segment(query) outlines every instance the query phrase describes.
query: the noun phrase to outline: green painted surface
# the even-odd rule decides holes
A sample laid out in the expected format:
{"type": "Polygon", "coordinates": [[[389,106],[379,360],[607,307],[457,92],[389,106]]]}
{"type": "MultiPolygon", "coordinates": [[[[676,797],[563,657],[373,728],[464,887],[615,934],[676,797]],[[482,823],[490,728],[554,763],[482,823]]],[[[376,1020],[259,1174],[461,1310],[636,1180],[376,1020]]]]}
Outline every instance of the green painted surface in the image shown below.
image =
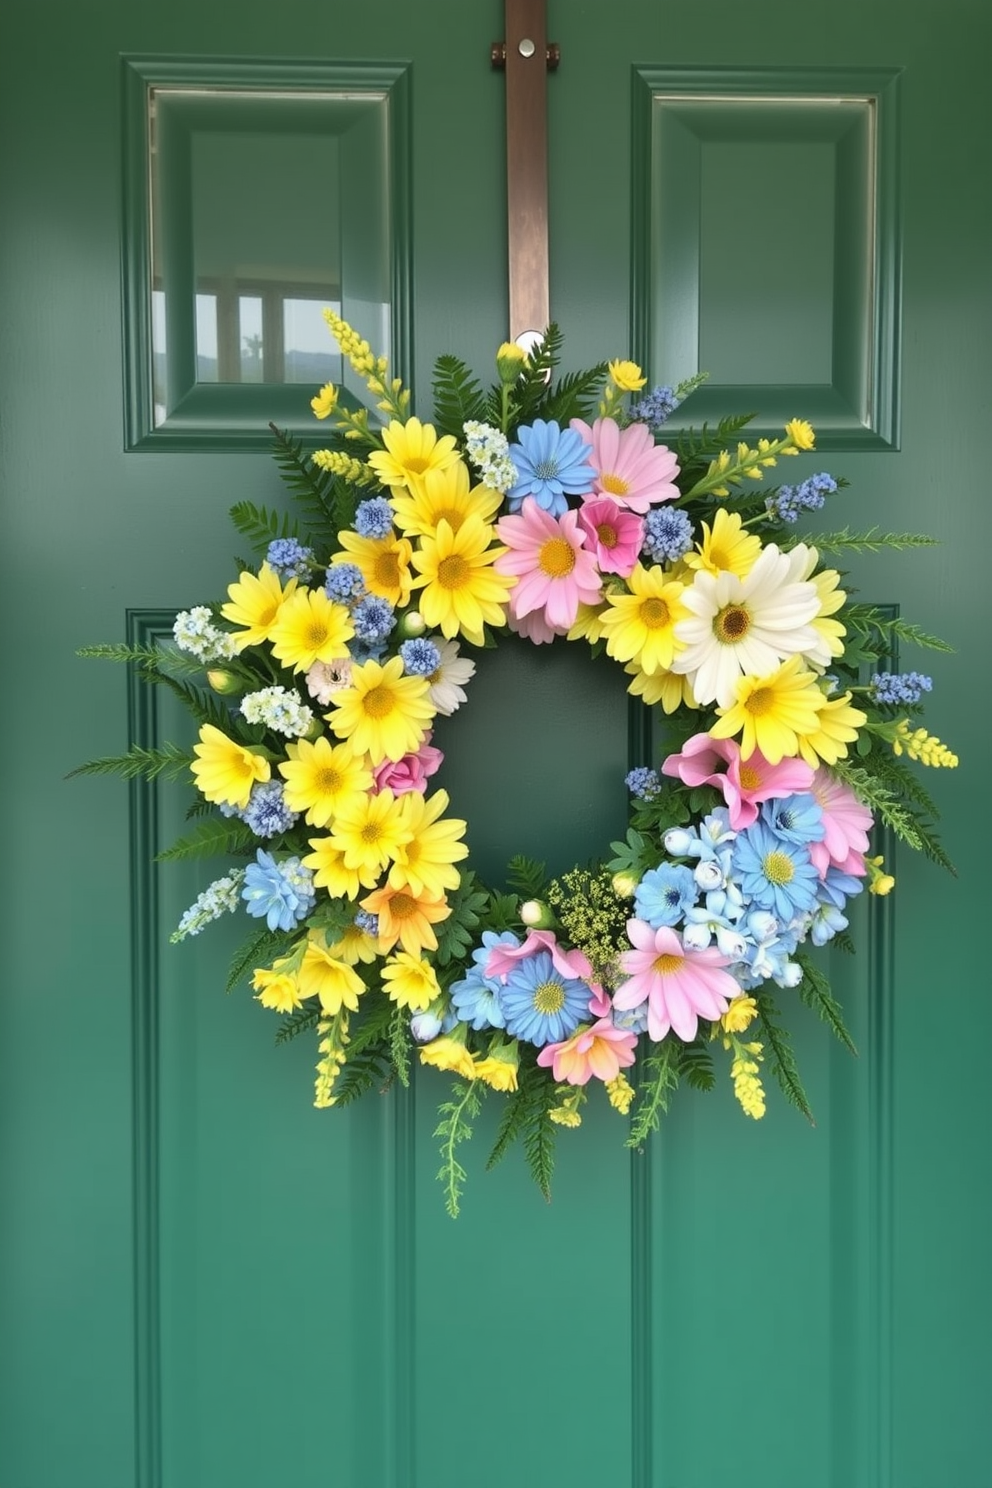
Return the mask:
{"type": "MultiPolygon", "coordinates": [[[[505,333],[502,78],[488,69],[488,44],[502,34],[501,6],[450,1],[319,13],[295,0],[271,7],[57,2],[6,26],[0,94],[5,660],[6,925],[0,1075],[3,1206],[0,1278],[0,1483],[6,1488],[480,1488],[573,1483],[588,1488],[988,1488],[989,1437],[988,1084],[981,1004],[988,978],[981,927],[979,710],[989,525],[984,487],[989,275],[987,12],[975,3],[837,0],[796,14],[780,0],[626,9],[612,21],[598,4],[551,2],[550,30],[564,54],[551,86],[552,304],[576,365],[629,349],[631,67],[899,68],[903,273],[901,452],[835,450],[818,462],[853,481],[841,520],[936,531],[939,551],[859,565],[852,582],[959,644],[958,656],[934,658],[934,728],[963,755],[962,769],[934,782],[959,880],[900,855],[898,892],[851,962],[834,968],[863,1056],[852,1062],[798,1013],[796,1041],[819,1124],[811,1131],[776,1097],[759,1127],[738,1116],[729,1093],[683,1099],[648,1157],[627,1158],[619,1121],[600,1111],[561,1153],[550,1210],[511,1163],[486,1176],[479,1142],[462,1221],[447,1221],[433,1179],[433,1080],[406,1098],[318,1116],[309,1108],[310,1048],[272,1049],[272,1023],[244,996],[224,999],[225,934],[170,950],[166,933],[202,883],[192,868],[163,873],[152,896],[146,855],[177,823],[177,799],[129,814],[127,789],[112,781],[62,779],[77,761],[125,746],[129,704],[123,675],[72,659],[75,646],[125,635],[127,610],[173,610],[217,593],[230,575],[230,502],[270,499],[277,485],[262,451],[124,453],[120,54],[370,59],[411,65],[412,316],[415,377],[424,395],[434,354],[452,346],[481,363],[505,333]]],[[[625,766],[628,730],[608,681],[592,680],[590,740],[540,658],[515,681],[501,658],[464,731],[481,768],[504,772],[515,742],[502,728],[506,693],[520,693],[522,743],[540,736],[536,798],[522,799],[530,765],[505,776],[498,804],[559,851],[593,796],[588,832],[606,834],[613,803],[597,800],[612,757],[625,766]],[[545,804],[540,774],[558,755],[561,779],[545,804]]],[[[482,836],[503,823],[463,762],[453,780],[482,836]]],[[[761,210],[727,230],[727,255],[761,240],[761,210]]],[[[181,721],[133,706],[134,726],[174,733],[181,721]]],[[[298,211],[272,184],[271,211],[298,211]]]]}

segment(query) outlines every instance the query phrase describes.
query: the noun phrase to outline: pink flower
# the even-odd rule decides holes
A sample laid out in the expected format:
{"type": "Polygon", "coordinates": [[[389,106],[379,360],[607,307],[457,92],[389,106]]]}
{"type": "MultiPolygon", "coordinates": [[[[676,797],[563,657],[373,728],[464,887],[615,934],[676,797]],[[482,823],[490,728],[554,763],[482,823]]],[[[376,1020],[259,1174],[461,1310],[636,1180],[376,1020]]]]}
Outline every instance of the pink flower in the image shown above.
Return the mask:
{"type": "Polygon", "coordinates": [[[432,734],[429,730],[425,735],[424,741],[416,752],[407,754],[397,761],[383,760],[381,764],[373,769],[373,795],[383,789],[388,787],[396,796],[410,791],[424,792],[427,779],[439,769],[444,757],[443,751],[429,745],[432,734]]]}
{"type": "Polygon", "coordinates": [[[601,580],[593,554],[585,549],[585,534],[578,527],[578,513],[569,509],[558,518],[543,509],[532,496],[523,500],[520,514],[504,516],[497,524],[498,534],[509,550],[496,559],[494,567],[497,572],[517,576],[518,581],[509,598],[510,613],[518,620],[535,611],[542,610],[549,627],[568,629],[574,622],[580,603],[594,605],[601,599],[601,580]]]}
{"type": "Polygon", "coordinates": [[[636,918],[627,921],[627,933],[634,949],[621,954],[621,968],[630,974],[615,992],[613,1003],[618,1010],[629,1010],[648,1000],[648,1032],[651,1039],[660,1042],[672,1028],[683,1041],[690,1041],[696,1037],[699,1016],[714,1020],[724,1013],[730,1000],[740,993],[740,986],[724,968],[731,960],[712,947],[697,951],[684,947],[675,931],[667,927],[656,929],[636,918]]]}
{"type": "Polygon", "coordinates": [[[578,512],[579,525],[586,534],[586,546],[595,553],[596,561],[601,572],[615,573],[623,577],[629,576],[638,560],[644,536],[644,521],[632,512],[622,509],[613,498],[602,497],[584,502],[578,512]]]}
{"type": "Polygon", "coordinates": [[[811,766],[799,759],[787,758],[772,766],[757,749],[743,762],[739,746],[734,739],[716,739],[702,732],[684,742],[682,753],[670,755],[662,764],[662,773],[680,779],[692,789],[707,783],[721,790],[729,810],[730,825],[735,832],[749,827],[757,819],[759,802],[810,790],[814,773],[811,766]],[[719,768],[721,761],[728,766],[725,774],[719,768]]]}
{"type": "Polygon", "coordinates": [[[821,766],[815,773],[809,789],[822,809],[825,835],[821,841],[809,844],[810,857],[821,878],[825,876],[831,863],[843,872],[859,877],[865,874],[864,855],[869,845],[868,832],[873,824],[872,814],[845,783],[821,766]]]}
{"type": "Polygon", "coordinates": [[[515,963],[543,950],[550,953],[554,967],[564,978],[590,981],[593,969],[587,957],[576,948],[566,951],[559,946],[554,932],[547,930],[531,930],[521,945],[515,947],[510,945],[497,945],[493,947],[487,960],[484,974],[488,977],[505,976],[512,972],[515,963]]]}
{"type": "Polygon", "coordinates": [[[652,504],[675,499],[681,494],[674,482],[679,470],[676,456],[666,446],[656,446],[647,425],[635,423],[622,430],[613,419],[600,418],[590,427],[581,419],[572,419],[570,427],[593,447],[589,462],[597,473],[593,486],[595,494],[610,498],[619,506],[644,515],[652,504]]]}
{"type": "Polygon", "coordinates": [[[583,1086],[594,1076],[605,1083],[615,1079],[621,1070],[633,1064],[635,1060],[636,1035],[618,1028],[607,1018],[601,1018],[590,1027],[580,1027],[568,1040],[544,1046],[537,1057],[537,1063],[544,1067],[552,1066],[554,1081],[583,1086]]]}
{"type": "Polygon", "coordinates": [[[522,617],[515,616],[511,606],[507,614],[507,624],[509,629],[537,645],[553,642],[556,636],[567,634],[567,627],[554,627],[548,624],[543,611],[535,610],[522,617]]]}

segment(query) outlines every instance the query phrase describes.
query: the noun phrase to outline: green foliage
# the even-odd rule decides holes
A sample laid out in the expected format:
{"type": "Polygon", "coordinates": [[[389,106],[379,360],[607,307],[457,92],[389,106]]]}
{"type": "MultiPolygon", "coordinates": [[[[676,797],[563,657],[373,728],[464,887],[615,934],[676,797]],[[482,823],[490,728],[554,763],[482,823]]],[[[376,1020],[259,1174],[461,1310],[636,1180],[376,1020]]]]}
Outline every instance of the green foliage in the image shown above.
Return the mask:
{"type": "Polygon", "coordinates": [[[272,511],[267,508],[258,506],[247,500],[243,500],[230,507],[229,514],[235,528],[249,540],[256,551],[264,553],[274,539],[299,538],[299,524],[289,513],[272,511]]]}
{"type": "Polygon", "coordinates": [[[558,325],[552,322],[547,328],[540,343],[530,354],[522,374],[513,387],[514,422],[528,423],[540,415],[549,396],[549,389],[553,375],[560,361],[563,342],[563,335],[558,325]]]}
{"type": "Polygon", "coordinates": [[[550,1203],[552,1195],[551,1190],[555,1156],[556,1128],[549,1115],[551,1107],[557,1104],[557,1095],[551,1082],[546,1079],[539,1084],[536,1080],[530,1090],[523,1126],[523,1146],[528,1167],[545,1200],[550,1203]]]}
{"type": "MultiPolygon", "coordinates": [[[[486,1163],[486,1170],[489,1171],[497,1165],[522,1134],[526,1120],[530,1099],[522,1080],[516,1091],[508,1094],[503,1104],[495,1142],[486,1163]]],[[[520,1077],[525,1069],[521,1064],[520,1077]]]]}
{"type": "Polygon", "coordinates": [[[436,360],[433,377],[433,391],[436,428],[439,434],[447,434],[462,440],[464,422],[471,420],[484,420],[487,411],[485,394],[464,361],[452,355],[442,355],[436,360]]]}
{"type": "Polygon", "coordinates": [[[319,1004],[315,1006],[311,1003],[296,1009],[284,1018],[275,1035],[275,1041],[277,1045],[289,1042],[305,1032],[316,1027],[321,1015],[319,1004]]]}
{"type": "Polygon", "coordinates": [[[168,848],[157,854],[157,861],[167,861],[235,854],[250,850],[257,844],[257,838],[250,828],[236,818],[209,818],[198,826],[195,831],[179,839],[168,848]]]}
{"type": "Polygon", "coordinates": [[[779,1085],[787,1099],[803,1113],[811,1124],[815,1125],[814,1117],[802,1084],[788,1034],[779,1022],[779,1010],[771,994],[765,990],[757,989],[752,992],[758,1007],[760,1022],[766,1045],[771,1055],[772,1066],[779,1085]]]}
{"type": "Polygon", "coordinates": [[[588,421],[595,409],[608,369],[608,364],[603,362],[585,371],[567,375],[559,380],[548,397],[541,413],[542,418],[556,420],[562,428],[567,427],[572,418],[578,418],[588,421]]]}
{"type": "Polygon", "coordinates": [[[858,1051],[844,1021],[841,1007],[832,994],[829,982],[806,949],[799,947],[794,956],[803,971],[803,978],[798,987],[799,996],[804,1004],[814,1010],[852,1054],[857,1055],[858,1051]]]}
{"type": "Polygon", "coordinates": [[[263,928],[236,951],[230,964],[225,990],[230,993],[241,983],[249,972],[260,965],[269,965],[281,954],[286,953],[292,938],[288,933],[263,928]]]}
{"type": "Polygon", "coordinates": [[[698,1038],[691,1043],[682,1045],[678,1052],[677,1076],[692,1088],[705,1091],[713,1090],[716,1082],[710,1043],[698,1038]]]}
{"type": "Polygon", "coordinates": [[[484,1086],[480,1091],[480,1082],[474,1080],[470,1082],[455,1081],[452,1087],[452,1098],[439,1106],[439,1121],[433,1135],[441,1140],[441,1165],[437,1176],[444,1189],[447,1213],[453,1218],[457,1218],[460,1211],[460,1197],[467,1175],[457,1156],[457,1148],[472,1137],[472,1122],[478,1116],[484,1086]]]}
{"type": "Polygon", "coordinates": [[[543,893],[547,882],[546,865],[523,855],[516,855],[510,860],[507,870],[507,880],[510,888],[516,891],[522,900],[539,898],[543,893]]]}
{"type": "Polygon", "coordinates": [[[391,1063],[400,1082],[405,1088],[409,1086],[410,1074],[410,1048],[409,1013],[397,1005],[391,1012],[388,1025],[388,1037],[391,1063]]]}
{"type": "Polygon", "coordinates": [[[629,874],[639,880],[648,869],[656,864],[657,856],[657,848],[638,830],[632,826],[627,832],[625,840],[611,842],[610,847],[614,855],[605,866],[612,873],[629,874]]]}
{"type": "Polygon", "coordinates": [[[394,1077],[389,1038],[389,1029],[394,1010],[388,999],[363,998],[360,1002],[360,1025],[356,1028],[352,1023],[347,1051],[347,1060],[334,1085],[334,1104],[339,1106],[350,1104],[374,1087],[385,1090],[394,1077]]]}
{"type": "Polygon", "coordinates": [[[158,665],[163,655],[157,647],[133,646],[121,643],[95,645],[79,648],[75,653],[78,657],[90,659],[103,659],[154,667],[158,665]]]}
{"type": "Polygon", "coordinates": [[[149,670],[141,673],[142,681],[164,686],[178,698],[198,724],[210,724],[226,734],[232,733],[232,720],[228,709],[218,696],[177,678],[164,671],[153,672],[149,670]]]}
{"type": "MultiPolygon", "coordinates": [[[[859,782],[863,776],[872,779],[875,791],[888,793],[887,809],[891,811],[900,809],[895,803],[900,795],[921,809],[916,811],[907,806],[902,807],[904,819],[910,822],[917,849],[956,877],[956,869],[947,855],[932,825],[939,814],[935,803],[914,770],[894,755],[888,745],[873,739],[871,749],[861,768],[842,761],[833,768],[853,785],[850,776],[854,774],[859,782]]],[[[872,805],[870,798],[865,794],[866,804],[872,805]]],[[[879,807],[881,820],[886,820],[879,807]]],[[[861,792],[863,787],[858,783],[857,789],[861,792]]]]}
{"type": "Polygon", "coordinates": [[[833,765],[834,772],[848,784],[881,822],[910,847],[921,852],[954,874],[954,868],[940,844],[925,822],[921,821],[912,810],[897,799],[894,793],[871,771],[842,760],[833,765]]]}
{"type": "Polygon", "coordinates": [[[116,774],[125,779],[143,778],[149,780],[161,778],[165,780],[175,779],[188,771],[194,759],[192,752],[171,743],[166,743],[157,748],[147,748],[134,744],[124,755],[99,758],[88,762],[69,772],[67,779],[79,775],[106,774],[116,774]]]}
{"type": "Polygon", "coordinates": [[[715,430],[705,423],[699,431],[692,427],[680,434],[677,441],[676,450],[684,477],[692,466],[707,466],[731,441],[736,445],[737,437],[757,415],[753,413],[728,416],[722,419],[715,430]]]}
{"type": "Polygon", "coordinates": [[[650,1050],[639,1062],[639,1075],[636,1104],[627,1146],[640,1149],[651,1132],[658,1128],[662,1114],[668,1111],[669,1099],[679,1084],[679,1052],[674,1038],[669,1037],[651,1046],[650,1050]]]}
{"type": "Polygon", "coordinates": [[[314,466],[301,441],[270,423],[274,441],[273,457],[309,532],[325,546],[334,546],[338,529],[351,525],[357,503],[347,485],[331,473],[314,466]]]}
{"type": "Polygon", "coordinates": [[[481,917],[487,907],[488,895],[486,890],[476,888],[475,874],[470,871],[462,873],[459,888],[447,897],[452,912],[448,919],[440,923],[437,928],[438,948],[435,959],[438,965],[443,967],[464,959],[475,938],[475,932],[481,923],[481,917]]]}
{"type": "Polygon", "coordinates": [[[937,540],[927,534],[909,533],[886,533],[876,526],[862,532],[852,532],[848,526],[834,533],[817,533],[811,538],[804,539],[812,542],[820,554],[848,551],[878,553],[887,549],[904,550],[937,546],[937,540]]]}
{"type": "Polygon", "coordinates": [[[519,901],[515,895],[504,894],[492,890],[488,891],[488,901],[483,917],[483,929],[501,932],[519,925],[519,901]]]}
{"type": "Polygon", "coordinates": [[[889,615],[875,606],[864,604],[854,604],[844,608],[842,616],[849,633],[845,643],[845,662],[852,664],[872,658],[892,658],[901,642],[953,655],[953,648],[946,642],[898,616],[889,615]]]}

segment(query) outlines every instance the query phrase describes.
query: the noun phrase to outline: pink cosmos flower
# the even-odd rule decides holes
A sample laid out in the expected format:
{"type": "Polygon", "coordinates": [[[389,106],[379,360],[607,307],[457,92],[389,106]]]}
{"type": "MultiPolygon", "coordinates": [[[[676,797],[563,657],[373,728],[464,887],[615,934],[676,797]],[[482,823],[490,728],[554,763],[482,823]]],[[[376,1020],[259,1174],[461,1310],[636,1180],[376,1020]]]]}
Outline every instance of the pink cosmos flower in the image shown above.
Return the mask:
{"type": "Polygon", "coordinates": [[[729,810],[730,825],[735,832],[749,827],[757,819],[759,802],[810,790],[814,774],[812,767],[800,759],[787,758],[772,766],[757,749],[742,762],[739,744],[734,739],[715,739],[705,732],[687,739],[681,753],[668,756],[662,765],[662,773],[680,779],[692,789],[707,783],[721,790],[729,810]],[[727,765],[726,773],[719,769],[721,761],[727,765]]]}
{"type": "Polygon", "coordinates": [[[825,876],[831,863],[843,872],[859,877],[865,874],[864,856],[869,846],[868,832],[873,824],[872,812],[858,800],[852,789],[822,765],[815,773],[809,789],[822,809],[825,835],[821,841],[809,844],[810,857],[821,878],[825,876]]]}
{"type": "Polygon", "coordinates": [[[523,500],[520,514],[504,516],[496,525],[499,537],[509,550],[496,559],[494,567],[497,572],[517,576],[518,582],[509,595],[509,610],[518,620],[542,609],[547,626],[567,629],[574,623],[580,603],[595,605],[601,599],[601,581],[594,555],[585,548],[585,533],[578,528],[578,512],[569,509],[558,518],[543,509],[532,496],[523,500]]]}
{"type": "Polygon", "coordinates": [[[676,455],[664,446],[656,445],[648,426],[637,422],[622,430],[612,418],[599,418],[591,427],[580,419],[572,419],[570,427],[593,447],[589,462],[597,473],[593,485],[594,494],[611,498],[618,506],[643,515],[655,503],[676,499],[680,493],[674,482],[679,470],[676,455]]]}
{"type": "Polygon", "coordinates": [[[607,1018],[601,1018],[591,1026],[581,1027],[566,1041],[545,1045],[537,1056],[537,1063],[544,1067],[552,1067],[554,1081],[584,1086],[593,1076],[607,1083],[616,1078],[622,1068],[630,1067],[635,1061],[636,1034],[618,1028],[607,1018]]]}
{"type": "Polygon", "coordinates": [[[510,607],[507,614],[507,624],[509,629],[537,645],[553,642],[556,636],[567,634],[567,627],[556,627],[549,625],[542,610],[535,610],[525,616],[517,617],[510,607]]]}
{"type": "Polygon", "coordinates": [[[696,1037],[699,1016],[715,1020],[726,1011],[729,1001],[740,992],[740,986],[724,968],[731,962],[713,946],[699,951],[685,947],[675,931],[667,927],[656,929],[635,918],[627,921],[627,934],[634,948],[620,955],[621,968],[630,975],[617,989],[613,1001],[617,1009],[628,1010],[648,1001],[648,1032],[651,1039],[660,1042],[672,1028],[683,1041],[690,1041],[696,1037]]]}
{"type": "Polygon", "coordinates": [[[644,522],[639,516],[618,506],[614,498],[603,497],[584,501],[578,512],[579,525],[586,534],[586,546],[594,553],[600,572],[629,576],[637,563],[644,537],[644,522]]]}
{"type": "Polygon", "coordinates": [[[444,757],[442,750],[429,745],[433,734],[429,730],[425,735],[424,741],[416,752],[406,754],[398,761],[383,760],[373,771],[374,782],[373,795],[383,789],[388,787],[396,796],[410,791],[424,792],[427,779],[439,769],[444,757]]]}
{"type": "Polygon", "coordinates": [[[592,974],[591,964],[586,956],[576,948],[566,951],[559,946],[554,932],[547,930],[531,930],[520,946],[494,945],[487,960],[484,974],[488,977],[505,976],[511,973],[516,962],[523,960],[542,950],[550,953],[554,967],[564,978],[590,981],[592,974]]]}

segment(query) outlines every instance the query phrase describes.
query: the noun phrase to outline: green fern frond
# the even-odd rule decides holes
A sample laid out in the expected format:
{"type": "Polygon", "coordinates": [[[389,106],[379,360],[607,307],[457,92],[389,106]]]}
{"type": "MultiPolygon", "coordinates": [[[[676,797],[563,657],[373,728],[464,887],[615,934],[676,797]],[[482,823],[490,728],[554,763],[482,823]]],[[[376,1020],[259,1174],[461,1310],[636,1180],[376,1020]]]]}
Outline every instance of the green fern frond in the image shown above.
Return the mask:
{"type": "Polygon", "coordinates": [[[274,443],[273,457],[307,529],[324,545],[332,541],[340,528],[350,526],[356,503],[348,487],[331,473],[314,466],[301,441],[270,423],[274,443]]]}
{"type": "Polygon", "coordinates": [[[569,374],[559,380],[548,397],[541,411],[542,418],[555,420],[564,428],[573,417],[588,420],[594,410],[608,370],[608,364],[603,362],[585,371],[569,374]]]}
{"type": "Polygon", "coordinates": [[[510,888],[516,891],[523,900],[540,897],[547,883],[546,865],[523,855],[515,855],[509,862],[507,870],[507,880],[510,888]]]}
{"type": "Polygon", "coordinates": [[[486,398],[479,384],[465,363],[456,356],[446,354],[439,357],[435,363],[433,378],[435,421],[438,432],[462,439],[464,422],[471,420],[482,420],[486,413],[486,398]]]}
{"type": "Polygon", "coordinates": [[[281,954],[286,952],[293,938],[286,933],[263,928],[234,953],[230,964],[225,991],[230,994],[242,982],[248,972],[259,966],[269,965],[281,954]]]}
{"type": "Polygon", "coordinates": [[[796,951],[796,959],[803,971],[803,977],[798,986],[799,997],[804,1004],[814,1010],[852,1054],[857,1055],[858,1051],[851,1035],[846,1026],[840,1005],[833,996],[828,980],[807,951],[801,948],[796,951]]]}
{"type": "Polygon", "coordinates": [[[779,1085],[787,1099],[800,1110],[811,1124],[816,1124],[800,1078],[795,1058],[787,1032],[778,1022],[779,1010],[771,995],[767,992],[756,989],[753,993],[758,1006],[760,1022],[766,1044],[772,1056],[772,1066],[779,1085]]]}
{"type": "Polygon", "coordinates": [[[886,533],[876,526],[863,532],[852,532],[848,526],[834,533],[817,533],[803,539],[815,546],[820,554],[846,551],[878,553],[888,548],[899,551],[937,546],[938,540],[926,534],[910,533],[886,533]]]}
{"type": "Polygon", "coordinates": [[[110,660],[115,662],[134,663],[144,667],[158,665],[162,658],[162,654],[157,647],[134,646],[122,643],[106,643],[78,648],[75,654],[81,658],[110,660]]]}
{"type": "Polygon", "coordinates": [[[405,1088],[409,1086],[410,1074],[410,1048],[409,1015],[403,1008],[396,1006],[391,1012],[388,1027],[388,1037],[391,1061],[400,1082],[405,1088]]]}
{"type": "Polygon", "coordinates": [[[246,825],[237,819],[211,818],[199,825],[195,831],[179,839],[166,849],[157,854],[156,861],[170,861],[236,854],[253,849],[257,844],[258,840],[254,832],[246,825]]]}
{"type": "Polygon", "coordinates": [[[535,1090],[533,1098],[528,1101],[524,1123],[523,1138],[525,1157],[532,1176],[546,1201],[550,1204],[552,1195],[551,1185],[553,1176],[557,1130],[550,1118],[550,1109],[557,1099],[554,1087],[550,1082],[546,1081],[535,1090]]]}
{"type": "Polygon", "coordinates": [[[472,1123],[479,1114],[484,1086],[480,1091],[480,1082],[475,1080],[468,1082],[456,1081],[453,1085],[451,1099],[441,1104],[438,1113],[440,1119],[434,1133],[435,1138],[441,1139],[441,1154],[442,1164],[437,1176],[444,1188],[446,1209],[451,1218],[457,1218],[460,1211],[460,1198],[467,1175],[457,1155],[457,1148],[472,1137],[472,1123]]]}
{"type": "Polygon", "coordinates": [[[234,526],[252,545],[257,551],[265,552],[272,540],[288,538],[299,538],[299,524],[289,513],[273,511],[265,507],[260,507],[247,500],[243,500],[230,507],[229,516],[234,526]]]}
{"type": "Polygon", "coordinates": [[[640,1149],[651,1132],[659,1128],[661,1116],[668,1111],[670,1094],[674,1092],[679,1082],[679,1052],[674,1038],[670,1037],[654,1045],[641,1063],[636,1106],[626,1146],[640,1149]]]}
{"type": "Polygon", "coordinates": [[[319,1005],[305,1005],[298,1008],[284,1018],[275,1035],[275,1043],[279,1045],[289,1042],[311,1029],[316,1028],[321,1016],[321,1010],[319,1005]]]}
{"type": "Polygon", "coordinates": [[[192,752],[170,743],[166,743],[156,749],[134,745],[123,755],[97,758],[73,769],[66,778],[84,774],[116,774],[126,779],[139,778],[173,780],[188,771],[194,757],[192,752]]]}
{"type": "Polygon", "coordinates": [[[679,1050],[677,1063],[678,1077],[692,1088],[709,1092],[715,1087],[716,1081],[710,1044],[698,1039],[693,1042],[682,1046],[679,1050]]]}
{"type": "Polygon", "coordinates": [[[487,1172],[495,1167],[520,1137],[524,1128],[528,1105],[528,1098],[524,1089],[519,1089],[508,1095],[503,1105],[495,1142],[486,1163],[487,1172]]]}
{"type": "Polygon", "coordinates": [[[334,1106],[349,1105],[375,1087],[380,1090],[387,1089],[394,1073],[388,1044],[383,1038],[356,1053],[350,1045],[347,1051],[347,1060],[334,1085],[334,1106]]]}

